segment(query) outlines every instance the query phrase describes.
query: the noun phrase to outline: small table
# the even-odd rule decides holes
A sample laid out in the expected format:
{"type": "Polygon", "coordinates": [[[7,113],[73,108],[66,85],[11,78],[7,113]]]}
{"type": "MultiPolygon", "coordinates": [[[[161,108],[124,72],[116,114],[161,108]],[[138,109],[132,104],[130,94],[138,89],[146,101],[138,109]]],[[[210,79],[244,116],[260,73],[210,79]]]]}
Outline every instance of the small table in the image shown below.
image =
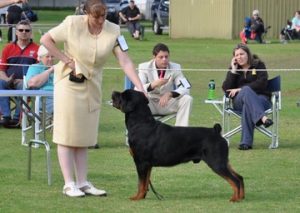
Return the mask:
{"type": "MultiPolygon", "coordinates": [[[[0,97],[22,97],[20,106],[21,104],[22,113],[25,113],[25,110],[28,110],[34,117],[33,121],[35,125],[32,125],[33,135],[33,139],[30,139],[28,143],[26,143],[26,134],[27,128],[22,126],[22,145],[28,145],[29,149],[28,150],[28,179],[31,179],[31,150],[32,144],[37,144],[45,146],[47,158],[47,167],[48,185],[51,185],[51,161],[50,148],[49,144],[46,140],[46,104],[45,98],[48,97],[53,96],[53,91],[33,90],[0,90],[0,97]],[[33,110],[25,101],[27,97],[33,97],[35,102],[33,110]],[[39,115],[39,104],[37,104],[41,98],[42,105],[42,116],[39,115]],[[38,137],[38,134],[42,132],[41,138],[38,137]],[[37,123],[39,127],[40,126],[38,130],[36,129],[37,123]]],[[[24,121],[26,119],[23,117],[24,121]]],[[[22,120],[22,124],[24,124],[23,122],[22,120]]]]}
{"type": "Polygon", "coordinates": [[[223,100],[207,100],[209,99],[205,100],[205,103],[210,104],[211,104],[217,109],[219,113],[223,116],[223,100]]]}

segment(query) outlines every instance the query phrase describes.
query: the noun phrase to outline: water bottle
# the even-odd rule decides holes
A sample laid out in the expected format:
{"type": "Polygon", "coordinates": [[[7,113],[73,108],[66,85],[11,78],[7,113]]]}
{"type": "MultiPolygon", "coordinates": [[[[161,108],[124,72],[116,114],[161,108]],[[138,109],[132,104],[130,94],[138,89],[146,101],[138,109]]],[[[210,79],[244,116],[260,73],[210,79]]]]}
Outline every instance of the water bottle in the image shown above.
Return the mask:
{"type": "Polygon", "coordinates": [[[214,80],[210,80],[209,84],[208,85],[209,88],[208,93],[208,100],[214,100],[215,98],[215,81],[214,80]]]}

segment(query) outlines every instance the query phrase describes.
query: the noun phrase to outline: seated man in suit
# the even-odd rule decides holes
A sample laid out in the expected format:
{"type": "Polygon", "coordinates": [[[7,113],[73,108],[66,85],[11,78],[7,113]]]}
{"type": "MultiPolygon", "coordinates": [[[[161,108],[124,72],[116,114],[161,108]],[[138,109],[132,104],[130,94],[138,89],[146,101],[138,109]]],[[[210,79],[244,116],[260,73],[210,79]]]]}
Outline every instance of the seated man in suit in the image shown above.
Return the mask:
{"type": "Polygon", "coordinates": [[[149,102],[149,106],[151,110],[152,114],[166,115],[171,114],[176,112],[177,113],[175,126],[189,126],[189,116],[191,111],[192,103],[192,98],[189,94],[191,85],[189,83],[182,73],[180,65],[169,61],[169,48],[165,44],[159,43],[153,49],[153,59],[147,62],[143,63],[139,65],[139,76],[144,86],[144,90],[148,92],[149,102]]]}

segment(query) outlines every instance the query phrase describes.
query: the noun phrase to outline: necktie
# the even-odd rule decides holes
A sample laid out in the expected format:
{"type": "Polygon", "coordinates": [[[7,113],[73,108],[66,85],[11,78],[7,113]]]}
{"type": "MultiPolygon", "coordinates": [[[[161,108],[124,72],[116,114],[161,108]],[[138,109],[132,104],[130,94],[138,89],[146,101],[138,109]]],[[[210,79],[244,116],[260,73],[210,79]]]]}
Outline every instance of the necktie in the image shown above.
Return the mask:
{"type": "Polygon", "coordinates": [[[165,70],[159,70],[159,76],[160,80],[162,78],[164,78],[165,72],[165,70]]]}

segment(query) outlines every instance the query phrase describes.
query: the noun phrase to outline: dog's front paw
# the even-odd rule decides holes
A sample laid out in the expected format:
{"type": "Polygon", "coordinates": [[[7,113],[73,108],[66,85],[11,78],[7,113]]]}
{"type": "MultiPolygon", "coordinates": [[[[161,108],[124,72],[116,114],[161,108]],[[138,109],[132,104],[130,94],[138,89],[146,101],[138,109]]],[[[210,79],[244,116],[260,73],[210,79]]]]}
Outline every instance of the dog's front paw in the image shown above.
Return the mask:
{"type": "Polygon", "coordinates": [[[137,200],[137,196],[136,195],[131,197],[130,196],[130,200],[135,201],[137,200]]]}
{"type": "Polygon", "coordinates": [[[136,195],[131,197],[130,196],[130,200],[135,201],[137,201],[144,198],[140,198],[136,195]]]}
{"type": "Polygon", "coordinates": [[[135,195],[131,197],[130,196],[130,200],[135,201],[142,200],[140,199],[145,199],[146,195],[147,194],[143,194],[139,193],[135,195]]]}
{"type": "Polygon", "coordinates": [[[233,196],[230,200],[230,202],[238,202],[242,200],[244,198],[240,198],[236,196],[233,196]]]}

